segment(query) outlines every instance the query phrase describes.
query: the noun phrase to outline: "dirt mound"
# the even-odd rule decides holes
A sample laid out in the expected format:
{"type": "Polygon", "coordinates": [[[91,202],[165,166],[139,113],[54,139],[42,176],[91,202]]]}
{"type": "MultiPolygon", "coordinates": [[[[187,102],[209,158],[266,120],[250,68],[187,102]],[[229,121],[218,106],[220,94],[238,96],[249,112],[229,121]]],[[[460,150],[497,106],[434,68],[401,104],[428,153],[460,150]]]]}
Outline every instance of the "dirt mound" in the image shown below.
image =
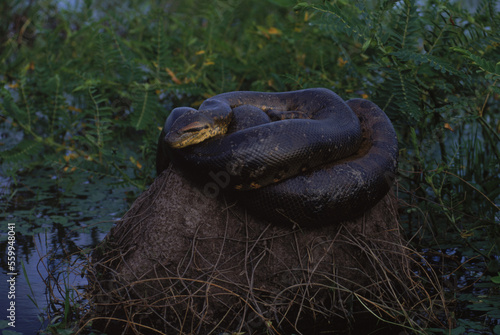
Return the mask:
{"type": "Polygon", "coordinates": [[[207,197],[177,170],[169,168],[160,175],[146,192],[137,199],[129,211],[94,252],[89,273],[94,307],[88,319],[100,330],[126,333],[205,334],[213,333],[280,334],[296,333],[311,334],[325,330],[346,327],[365,315],[373,315],[382,320],[417,328],[421,327],[422,317],[429,319],[434,297],[420,297],[425,291],[414,278],[411,252],[401,238],[398,222],[395,197],[390,193],[362,217],[354,221],[313,229],[278,226],[253,218],[239,205],[222,196],[215,198],[207,197]]]}

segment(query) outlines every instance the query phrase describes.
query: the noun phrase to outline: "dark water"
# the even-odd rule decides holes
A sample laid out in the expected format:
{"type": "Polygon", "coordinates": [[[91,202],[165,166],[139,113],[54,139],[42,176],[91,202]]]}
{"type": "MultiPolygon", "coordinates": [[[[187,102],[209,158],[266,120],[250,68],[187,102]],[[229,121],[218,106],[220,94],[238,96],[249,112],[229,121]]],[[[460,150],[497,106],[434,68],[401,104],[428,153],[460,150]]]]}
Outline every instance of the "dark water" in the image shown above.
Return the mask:
{"type": "MultiPolygon", "coordinates": [[[[1,325],[3,329],[14,330],[20,333],[27,334],[33,334],[43,325],[38,316],[41,312],[30,299],[29,296],[36,301],[43,307],[45,300],[45,286],[38,274],[37,266],[38,258],[36,256],[22,261],[31,285],[31,290],[23,272],[21,264],[21,257],[18,257],[19,261],[18,265],[15,270],[16,276],[8,275],[6,269],[2,268],[2,284],[0,294],[0,302],[1,320],[4,320],[1,325]],[[6,281],[13,278],[15,286],[12,286],[6,281]],[[11,304],[14,303],[15,310],[11,313],[8,309],[12,309],[11,304]],[[9,323],[5,325],[5,320],[9,323]]],[[[41,248],[40,252],[47,252],[41,248]]],[[[42,276],[47,274],[42,272],[42,276]]]]}
{"type": "Polygon", "coordinates": [[[0,331],[10,334],[34,334],[46,328],[52,322],[60,322],[66,294],[72,297],[75,302],[79,299],[87,282],[84,275],[84,266],[90,250],[100,242],[113,224],[128,208],[125,188],[112,189],[109,185],[117,180],[100,179],[85,174],[65,176],[64,184],[53,170],[36,170],[28,176],[20,176],[16,185],[7,179],[2,177],[2,199],[0,217],[1,282],[0,291],[0,331]],[[10,262],[15,258],[15,264],[12,270],[10,262]],[[68,185],[62,188],[60,184],[68,185]]]}
{"type": "MultiPolygon", "coordinates": [[[[46,328],[48,321],[46,318],[48,291],[46,284],[43,280],[49,280],[49,270],[51,266],[50,262],[57,262],[62,260],[53,260],[49,261],[45,256],[51,252],[48,247],[48,239],[51,239],[53,234],[36,234],[31,237],[33,241],[35,249],[31,253],[18,256],[18,264],[15,272],[16,276],[8,275],[6,270],[2,268],[2,282],[5,283],[10,279],[14,278],[14,287],[15,295],[9,294],[12,293],[10,285],[2,285],[2,290],[0,293],[0,309],[3,313],[1,319],[6,320],[8,324],[2,323],[1,327],[5,330],[14,330],[19,333],[26,334],[35,334],[38,330],[46,328]],[[15,314],[13,315],[7,310],[13,302],[15,305],[15,314]]],[[[86,284],[86,280],[69,272],[66,279],[68,284],[74,287],[82,287],[86,284]]],[[[64,298],[61,296],[58,291],[54,291],[55,296],[63,302],[64,298]]]]}

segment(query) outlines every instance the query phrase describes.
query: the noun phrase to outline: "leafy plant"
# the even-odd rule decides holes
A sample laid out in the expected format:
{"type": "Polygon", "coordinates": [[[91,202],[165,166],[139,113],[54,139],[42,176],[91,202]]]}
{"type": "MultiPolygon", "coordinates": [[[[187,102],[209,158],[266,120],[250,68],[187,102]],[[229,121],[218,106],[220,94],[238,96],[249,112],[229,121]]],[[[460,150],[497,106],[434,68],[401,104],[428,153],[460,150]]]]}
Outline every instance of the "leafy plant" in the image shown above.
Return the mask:
{"type": "Polygon", "coordinates": [[[497,276],[491,277],[491,281],[496,284],[500,284],[500,271],[497,276]]]}

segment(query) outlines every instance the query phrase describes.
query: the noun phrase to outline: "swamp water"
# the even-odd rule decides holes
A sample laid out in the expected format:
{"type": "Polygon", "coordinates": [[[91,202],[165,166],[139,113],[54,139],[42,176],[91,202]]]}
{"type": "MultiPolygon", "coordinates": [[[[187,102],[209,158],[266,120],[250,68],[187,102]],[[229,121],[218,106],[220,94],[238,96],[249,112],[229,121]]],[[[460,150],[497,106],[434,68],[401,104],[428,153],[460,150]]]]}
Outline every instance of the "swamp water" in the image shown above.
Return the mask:
{"type": "Polygon", "coordinates": [[[0,330],[4,335],[23,334],[35,334],[54,324],[67,321],[70,325],[72,314],[64,311],[66,301],[73,305],[78,303],[87,283],[84,273],[85,260],[89,255],[89,250],[96,246],[105,236],[115,221],[120,218],[128,208],[126,188],[109,186],[117,180],[96,177],[86,173],[75,174],[64,176],[64,185],[59,183],[62,178],[50,169],[34,170],[29,176],[17,176],[17,186],[10,180],[3,178],[0,194],[3,199],[1,203],[0,249],[3,256],[0,261],[2,271],[0,293],[0,330]],[[10,304],[14,304],[14,311],[10,304]]]}

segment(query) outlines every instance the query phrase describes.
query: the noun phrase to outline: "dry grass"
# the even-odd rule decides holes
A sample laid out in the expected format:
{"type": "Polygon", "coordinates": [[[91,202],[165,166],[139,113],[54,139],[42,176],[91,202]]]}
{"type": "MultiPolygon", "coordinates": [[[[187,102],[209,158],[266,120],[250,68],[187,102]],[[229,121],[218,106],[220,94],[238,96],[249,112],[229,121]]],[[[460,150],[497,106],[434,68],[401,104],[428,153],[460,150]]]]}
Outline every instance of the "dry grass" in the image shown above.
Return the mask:
{"type": "MultiPolygon", "coordinates": [[[[122,276],[115,269],[116,261],[127,267],[127,255],[112,249],[89,269],[89,275],[92,279],[91,298],[93,305],[92,313],[86,316],[84,325],[91,323],[105,330],[120,328],[120,332],[135,334],[151,333],[166,334],[218,334],[223,332],[253,334],[287,334],[294,332],[301,334],[312,334],[311,330],[326,332],[349,327],[357,322],[357,318],[367,313],[383,323],[402,326],[418,332],[431,324],[440,325],[438,314],[447,318],[443,291],[439,284],[439,280],[422,257],[410,248],[384,241],[366,241],[347,232],[341,243],[351,250],[357,250],[356,258],[362,267],[353,266],[349,273],[356,272],[355,278],[325,271],[320,266],[312,267],[306,262],[283,272],[270,274],[269,278],[282,277],[281,282],[289,282],[288,286],[266,288],[253,286],[254,278],[260,264],[266,257],[266,249],[256,255],[252,249],[260,243],[271,244],[273,240],[253,239],[234,241],[223,240],[216,243],[234,243],[245,244],[245,254],[241,255],[248,270],[240,275],[246,280],[235,282],[225,276],[225,264],[216,263],[202,266],[196,261],[204,252],[197,247],[197,240],[207,238],[195,236],[190,250],[185,256],[183,265],[175,274],[168,265],[156,268],[149,278],[124,282],[122,276]],[[194,269],[198,276],[187,275],[194,269]],[[418,272],[421,277],[416,277],[414,272],[418,272]]],[[[340,242],[337,237],[331,240],[323,240],[308,248],[311,254],[315,248],[326,249],[340,242]]],[[[296,254],[298,259],[306,259],[308,255],[296,254]]]]}

